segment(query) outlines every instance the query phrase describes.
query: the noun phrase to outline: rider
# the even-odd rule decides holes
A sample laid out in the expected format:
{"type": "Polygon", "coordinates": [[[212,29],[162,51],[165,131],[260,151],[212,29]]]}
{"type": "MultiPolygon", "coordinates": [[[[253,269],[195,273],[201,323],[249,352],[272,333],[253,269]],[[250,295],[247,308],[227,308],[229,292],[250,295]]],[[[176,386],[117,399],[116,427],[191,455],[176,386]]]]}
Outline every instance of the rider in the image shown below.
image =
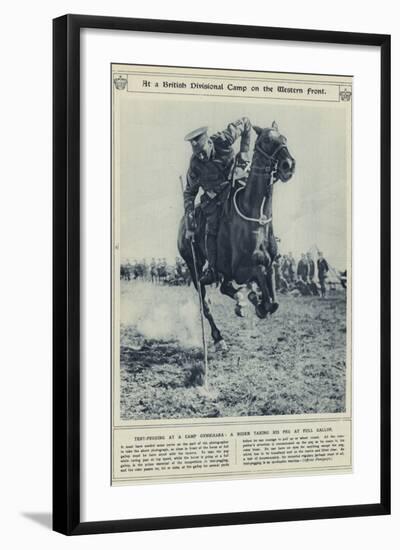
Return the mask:
{"type": "Polygon", "coordinates": [[[191,239],[194,234],[194,202],[200,188],[204,190],[200,204],[206,219],[206,249],[208,264],[208,268],[201,278],[202,284],[210,284],[217,280],[217,237],[219,222],[223,204],[229,192],[229,181],[234,165],[247,165],[249,161],[248,154],[250,142],[251,124],[247,117],[243,117],[229,124],[225,130],[208,136],[208,127],[203,127],[195,130],[186,135],[184,139],[191,143],[193,153],[188,170],[186,187],[184,191],[184,203],[187,226],[186,236],[191,239]],[[240,151],[235,160],[235,154],[232,145],[240,137],[240,151]]]}

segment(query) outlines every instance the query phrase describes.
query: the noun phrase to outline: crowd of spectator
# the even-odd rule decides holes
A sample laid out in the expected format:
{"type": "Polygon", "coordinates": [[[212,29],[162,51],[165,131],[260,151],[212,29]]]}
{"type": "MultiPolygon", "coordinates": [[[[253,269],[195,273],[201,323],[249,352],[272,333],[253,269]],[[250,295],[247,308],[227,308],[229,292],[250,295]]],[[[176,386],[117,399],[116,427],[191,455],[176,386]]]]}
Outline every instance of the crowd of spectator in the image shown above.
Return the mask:
{"type": "Polygon", "coordinates": [[[127,281],[134,280],[142,280],[151,282],[155,284],[186,285],[190,284],[190,273],[185,263],[181,258],[177,256],[173,264],[167,262],[166,258],[152,258],[149,263],[146,259],[127,261],[121,264],[120,273],[120,278],[127,281]]]}
{"type": "Polygon", "coordinates": [[[297,263],[291,252],[277,257],[274,266],[276,290],[282,293],[290,293],[299,294],[305,296],[312,296],[310,295],[326,297],[326,281],[330,267],[322,252],[319,250],[316,263],[311,252],[303,253],[297,263]]]}
{"type": "MultiPolygon", "coordinates": [[[[322,252],[318,250],[316,260],[311,252],[303,253],[297,262],[292,253],[278,255],[274,262],[274,270],[276,291],[284,294],[289,293],[296,295],[325,297],[327,292],[327,284],[328,272],[332,272],[334,281],[329,280],[329,286],[333,288],[338,284],[346,289],[346,272],[337,274],[329,265],[322,252]]],[[[168,263],[166,258],[152,258],[149,263],[146,259],[129,261],[121,264],[120,277],[125,280],[145,280],[155,284],[184,285],[190,285],[191,280],[189,271],[184,261],[178,255],[173,263],[168,263]]]]}

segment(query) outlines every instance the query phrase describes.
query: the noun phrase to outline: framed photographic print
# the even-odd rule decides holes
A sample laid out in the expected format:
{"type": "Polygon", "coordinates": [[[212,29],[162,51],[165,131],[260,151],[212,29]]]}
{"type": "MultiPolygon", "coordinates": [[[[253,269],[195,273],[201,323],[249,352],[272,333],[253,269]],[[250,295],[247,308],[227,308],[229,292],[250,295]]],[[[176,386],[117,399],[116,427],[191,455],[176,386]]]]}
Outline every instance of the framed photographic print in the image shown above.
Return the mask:
{"type": "Polygon", "coordinates": [[[387,514],[390,508],[390,36],[365,34],[71,15],[54,20],[54,529],[65,534],[94,533],[387,514]]]}

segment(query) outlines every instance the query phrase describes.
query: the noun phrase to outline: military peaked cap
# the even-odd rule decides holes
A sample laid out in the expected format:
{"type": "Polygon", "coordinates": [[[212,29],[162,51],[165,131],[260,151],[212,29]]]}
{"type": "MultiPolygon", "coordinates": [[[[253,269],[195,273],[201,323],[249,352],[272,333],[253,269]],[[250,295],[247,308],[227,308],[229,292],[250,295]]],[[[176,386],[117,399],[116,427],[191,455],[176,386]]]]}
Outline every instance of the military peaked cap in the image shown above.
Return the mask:
{"type": "Polygon", "coordinates": [[[208,136],[207,132],[209,127],[201,127],[187,134],[184,138],[185,141],[189,141],[191,144],[194,152],[200,151],[208,140],[208,136]]]}

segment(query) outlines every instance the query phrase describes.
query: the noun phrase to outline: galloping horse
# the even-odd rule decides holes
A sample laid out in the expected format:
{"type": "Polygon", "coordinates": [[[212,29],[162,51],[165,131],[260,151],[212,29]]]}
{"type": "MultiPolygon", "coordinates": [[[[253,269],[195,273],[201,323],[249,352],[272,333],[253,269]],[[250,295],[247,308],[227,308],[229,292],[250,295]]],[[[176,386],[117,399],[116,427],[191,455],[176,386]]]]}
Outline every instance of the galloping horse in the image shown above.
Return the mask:
{"type": "MultiPolygon", "coordinates": [[[[272,218],[272,206],[273,184],[279,180],[286,183],[292,176],[295,169],[295,160],[288,151],[286,138],[280,134],[275,121],[270,128],[263,129],[253,126],[257,135],[249,175],[245,186],[236,184],[232,189],[223,211],[217,239],[218,247],[218,256],[217,267],[222,280],[220,291],[236,301],[235,313],[242,317],[242,293],[233,285],[233,281],[240,285],[256,284],[256,290],[249,291],[248,298],[255,307],[257,316],[263,319],[277,310],[278,305],[275,301],[275,293],[273,271],[273,263],[277,253],[277,246],[273,231],[272,218]]],[[[198,206],[195,212],[196,225],[194,245],[197,263],[197,273],[201,273],[206,260],[205,245],[205,218],[198,206]]],[[[189,268],[193,283],[197,289],[197,283],[190,241],[186,238],[185,219],[181,219],[178,236],[178,249],[189,268]]],[[[211,328],[211,333],[216,349],[226,349],[226,345],[220,332],[214,321],[209,307],[205,299],[206,292],[205,285],[200,285],[203,298],[203,310],[211,328]]]]}

